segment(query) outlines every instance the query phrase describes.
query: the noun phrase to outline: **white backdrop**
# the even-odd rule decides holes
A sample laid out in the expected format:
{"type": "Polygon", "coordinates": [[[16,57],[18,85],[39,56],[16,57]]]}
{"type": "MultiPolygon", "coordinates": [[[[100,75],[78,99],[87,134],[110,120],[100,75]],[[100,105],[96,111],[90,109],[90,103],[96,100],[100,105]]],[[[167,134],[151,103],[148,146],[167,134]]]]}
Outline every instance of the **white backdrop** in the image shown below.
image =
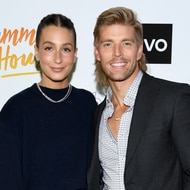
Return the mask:
{"type": "Polygon", "coordinates": [[[41,19],[48,14],[53,13],[60,13],[64,14],[72,19],[76,27],[78,40],[77,41],[77,45],[79,49],[78,54],[78,62],[71,82],[74,86],[87,89],[94,93],[99,103],[104,97],[97,92],[94,73],[93,39],[93,29],[97,16],[105,9],[115,6],[125,6],[134,9],[138,14],[139,19],[144,23],[168,23],[173,24],[172,57],[172,64],[150,64],[148,67],[148,72],[152,75],[174,81],[190,83],[190,69],[188,56],[190,40],[189,36],[190,32],[189,17],[190,19],[189,4],[187,0],[176,1],[170,0],[159,0],[161,1],[145,0],[141,1],[135,0],[98,0],[94,1],[84,0],[67,0],[41,0],[37,1],[25,0],[8,0],[1,2],[0,21],[0,109],[7,100],[14,94],[40,80],[40,75],[36,73],[35,64],[30,62],[29,55],[33,54],[34,50],[34,42],[29,41],[29,38],[21,38],[22,27],[24,30],[33,31],[37,26],[41,19]],[[19,32],[14,34],[15,40],[12,35],[11,39],[5,35],[6,31],[15,32],[19,32]],[[28,62],[24,61],[24,57],[28,58],[28,62]]]}

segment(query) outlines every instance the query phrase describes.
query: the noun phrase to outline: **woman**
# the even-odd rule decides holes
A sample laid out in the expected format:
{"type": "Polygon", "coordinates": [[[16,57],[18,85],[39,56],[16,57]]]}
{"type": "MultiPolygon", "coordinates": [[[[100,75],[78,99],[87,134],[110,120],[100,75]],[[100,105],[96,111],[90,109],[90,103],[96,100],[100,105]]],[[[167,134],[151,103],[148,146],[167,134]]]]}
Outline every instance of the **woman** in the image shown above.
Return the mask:
{"type": "Polygon", "coordinates": [[[86,189],[86,179],[87,167],[90,155],[89,146],[93,114],[97,104],[93,94],[83,89],[78,89],[69,83],[69,79],[73,69],[77,57],[76,36],[76,32],[72,21],[68,18],[60,14],[51,14],[42,19],[37,29],[35,51],[35,57],[40,66],[41,74],[41,81],[35,84],[10,98],[7,103],[3,106],[0,116],[0,120],[11,129],[17,149],[18,149],[14,155],[14,168],[12,165],[10,174],[1,184],[5,184],[6,189],[48,190],[67,190],[86,189]],[[9,181],[6,185],[4,181],[9,181]]]}

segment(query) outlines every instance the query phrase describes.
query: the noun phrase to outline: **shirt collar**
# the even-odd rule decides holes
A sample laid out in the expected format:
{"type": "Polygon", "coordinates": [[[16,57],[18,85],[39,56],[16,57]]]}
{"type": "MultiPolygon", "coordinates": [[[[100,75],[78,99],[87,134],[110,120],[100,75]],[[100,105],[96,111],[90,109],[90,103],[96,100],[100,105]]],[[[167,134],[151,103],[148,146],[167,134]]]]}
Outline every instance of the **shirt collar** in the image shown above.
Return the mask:
{"type": "MultiPolygon", "coordinates": [[[[143,75],[143,73],[144,72],[140,71],[139,72],[134,80],[131,85],[129,89],[126,93],[124,97],[124,104],[130,106],[130,107],[134,106],[135,101],[138,89],[143,75]]],[[[106,97],[106,107],[109,108],[113,108],[113,105],[111,101],[112,93],[113,95],[111,87],[108,87],[106,97]]]]}

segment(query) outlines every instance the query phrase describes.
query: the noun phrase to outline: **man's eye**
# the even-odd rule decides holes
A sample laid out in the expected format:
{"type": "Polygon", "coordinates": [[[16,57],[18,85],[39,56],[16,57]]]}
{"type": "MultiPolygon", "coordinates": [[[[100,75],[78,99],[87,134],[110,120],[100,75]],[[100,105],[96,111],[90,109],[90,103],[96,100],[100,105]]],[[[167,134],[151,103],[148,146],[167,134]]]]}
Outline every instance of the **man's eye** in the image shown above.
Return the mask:
{"type": "Polygon", "coordinates": [[[124,46],[128,46],[131,45],[131,42],[128,41],[123,43],[124,46]]]}
{"type": "Polygon", "coordinates": [[[104,47],[110,47],[111,45],[111,43],[106,43],[105,42],[104,47]]]}

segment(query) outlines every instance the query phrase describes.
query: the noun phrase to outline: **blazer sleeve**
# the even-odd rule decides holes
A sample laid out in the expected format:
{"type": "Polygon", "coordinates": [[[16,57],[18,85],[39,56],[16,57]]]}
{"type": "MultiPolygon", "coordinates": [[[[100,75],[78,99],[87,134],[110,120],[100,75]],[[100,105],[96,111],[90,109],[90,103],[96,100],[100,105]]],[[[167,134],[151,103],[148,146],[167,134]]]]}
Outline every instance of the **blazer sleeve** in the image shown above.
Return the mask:
{"type": "Polygon", "coordinates": [[[179,88],[178,93],[176,97],[176,99],[173,116],[172,132],[172,136],[175,146],[177,152],[180,159],[183,171],[184,177],[184,184],[183,189],[185,190],[189,190],[190,188],[190,86],[188,85],[181,85],[181,88],[179,88]]]}

